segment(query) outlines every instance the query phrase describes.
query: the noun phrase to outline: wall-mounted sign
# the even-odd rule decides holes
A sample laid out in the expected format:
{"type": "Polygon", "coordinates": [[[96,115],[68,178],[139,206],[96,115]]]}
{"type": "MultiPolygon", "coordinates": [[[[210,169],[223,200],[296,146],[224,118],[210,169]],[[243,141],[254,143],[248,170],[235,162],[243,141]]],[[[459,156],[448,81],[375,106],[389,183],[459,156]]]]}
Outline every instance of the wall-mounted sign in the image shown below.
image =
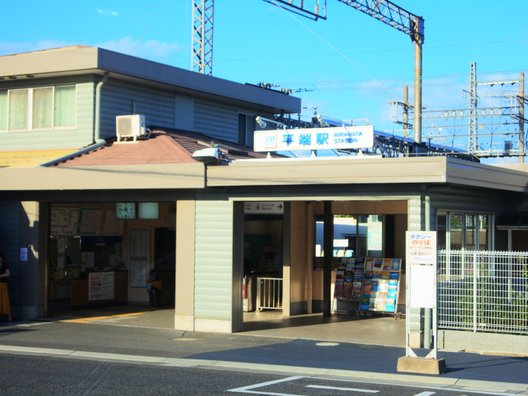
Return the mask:
{"type": "Polygon", "coordinates": [[[284,214],[284,202],[244,202],[244,214],[284,214]]]}
{"type": "Polygon", "coordinates": [[[310,150],[337,149],[356,149],[369,148],[373,147],[374,135],[374,126],[344,126],[342,127],[313,128],[255,131],[254,136],[254,150],[258,152],[287,151],[310,150]]]}

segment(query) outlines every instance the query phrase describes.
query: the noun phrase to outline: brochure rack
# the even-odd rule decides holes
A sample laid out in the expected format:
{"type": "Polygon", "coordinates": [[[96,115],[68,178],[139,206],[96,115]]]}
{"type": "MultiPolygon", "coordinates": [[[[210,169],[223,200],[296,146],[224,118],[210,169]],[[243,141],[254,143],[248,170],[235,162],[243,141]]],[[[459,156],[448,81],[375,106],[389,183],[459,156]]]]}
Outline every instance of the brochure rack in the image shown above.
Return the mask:
{"type": "Polygon", "coordinates": [[[402,259],[398,258],[367,258],[362,262],[356,262],[355,259],[346,258],[341,261],[341,266],[337,268],[334,295],[338,302],[342,302],[355,303],[357,312],[366,311],[384,313],[397,313],[402,259]]]}

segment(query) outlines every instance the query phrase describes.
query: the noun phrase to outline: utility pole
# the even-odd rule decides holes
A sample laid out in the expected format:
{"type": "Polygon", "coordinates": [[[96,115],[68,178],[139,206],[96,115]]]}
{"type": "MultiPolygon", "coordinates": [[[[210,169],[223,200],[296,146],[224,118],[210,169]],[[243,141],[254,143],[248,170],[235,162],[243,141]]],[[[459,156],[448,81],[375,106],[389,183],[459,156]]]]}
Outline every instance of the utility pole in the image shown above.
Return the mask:
{"type": "Polygon", "coordinates": [[[477,134],[478,130],[477,123],[477,109],[478,105],[477,88],[476,67],[476,63],[472,62],[470,66],[470,80],[469,103],[469,130],[468,153],[476,153],[478,148],[478,139],[477,134]]]}
{"type": "Polygon", "coordinates": [[[409,123],[409,111],[413,109],[413,105],[409,103],[408,90],[408,86],[404,84],[403,89],[403,101],[393,100],[390,102],[393,107],[393,122],[397,123],[402,125],[403,129],[403,137],[408,139],[409,135],[409,129],[413,129],[413,125],[409,123]],[[398,116],[398,107],[401,107],[402,115],[402,121],[399,121],[398,116]]]}
{"type": "Polygon", "coordinates": [[[517,98],[519,106],[519,115],[518,113],[519,121],[518,119],[519,125],[519,162],[522,163],[524,162],[525,150],[525,146],[524,123],[525,120],[524,115],[524,108],[526,99],[524,95],[524,73],[520,71],[519,80],[519,93],[517,98]]]}

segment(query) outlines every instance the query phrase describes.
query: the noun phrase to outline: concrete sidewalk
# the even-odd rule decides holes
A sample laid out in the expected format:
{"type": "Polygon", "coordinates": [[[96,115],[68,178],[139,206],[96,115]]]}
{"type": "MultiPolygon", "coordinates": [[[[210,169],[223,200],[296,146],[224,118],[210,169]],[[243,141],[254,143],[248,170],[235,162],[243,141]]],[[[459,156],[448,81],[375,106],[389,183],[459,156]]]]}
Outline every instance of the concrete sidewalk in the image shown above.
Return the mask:
{"type": "Polygon", "coordinates": [[[528,395],[528,357],[492,356],[458,352],[440,352],[438,356],[445,359],[449,371],[439,376],[401,374],[396,371],[397,358],[404,355],[404,347],[373,345],[323,340],[294,339],[236,334],[223,335],[206,333],[180,332],[175,330],[134,326],[105,317],[97,320],[81,320],[11,323],[0,327],[0,352],[80,359],[87,359],[167,366],[190,367],[269,372],[285,375],[330,376],[377,382],[394,382],[500,393],[528,395]]]}

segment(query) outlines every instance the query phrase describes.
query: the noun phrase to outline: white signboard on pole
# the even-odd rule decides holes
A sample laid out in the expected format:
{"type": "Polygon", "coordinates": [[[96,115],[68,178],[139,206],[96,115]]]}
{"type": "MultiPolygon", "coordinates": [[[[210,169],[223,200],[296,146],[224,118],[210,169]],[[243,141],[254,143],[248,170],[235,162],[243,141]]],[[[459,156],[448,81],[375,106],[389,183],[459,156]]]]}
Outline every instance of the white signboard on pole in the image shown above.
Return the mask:
{"type": "Polygon", "coordinates": [[[422,346],[426,349],[430,348],[429,340],[432,340],[432,348],[426,357],[428,357],[436,359],[437,349],[437,239],[435,231],[406,231],[406,238],[407,287],[406,322],[406,338],[407,340],[406,351],[407,356],[417,357],[410,345],[411,332],[410,319],[411,313],[410,309],[415,309],[424,310],[424,325],[423,329],[424,333],[423,337],[424,341],[422,346]],[[429,337],[430,331],[432,329],[432,338],[429,337]],[[431,318],[432,322],[426,319],[431,318]]]}
{"type": "Polygon", "coordinates": [[[407,239],[406,248],[406,259],[409,276],[410,307],[414,308],[434,308],[436,305],[436,265],[437,259],[436,232],[432,231],[408,231],[406,234],[407,239]]]}

